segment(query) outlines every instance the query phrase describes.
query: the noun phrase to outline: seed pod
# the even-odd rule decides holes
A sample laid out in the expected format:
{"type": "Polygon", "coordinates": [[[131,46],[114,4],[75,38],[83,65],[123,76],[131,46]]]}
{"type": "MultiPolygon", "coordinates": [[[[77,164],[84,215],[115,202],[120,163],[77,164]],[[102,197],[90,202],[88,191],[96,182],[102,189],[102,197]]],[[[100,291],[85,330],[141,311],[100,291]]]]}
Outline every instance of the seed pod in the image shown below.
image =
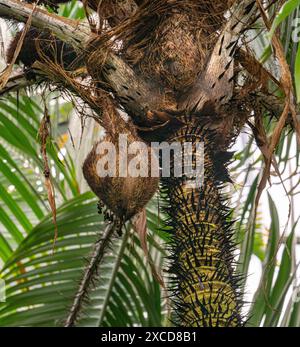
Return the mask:
{"type": "MultiPolygon", "coordinates": [[[[127,134],[127,147],[125,151],[121,149],[118,142],[109,135],[106,136],[103,141],[96,143],[84,163],[83,168],[83,174],[91,189],[108,208],[123,222],[127,221],[140,211],[149,201],[158,189],[159,177],[151,177],[151,160],[154,165],[158,165],[157,159],[148,147],[143,143],[145,149],[143,158],[148,160],[147,177],[133,177],[129,171],[130,162],[137,156],[130,154],[127,157],[127,150],[133,144],[142,143],[140,139],[135,135],[127,134]],[[99,172],[99,163],[107,153],[99,152],[99,146],[105,142],[113,144],[116,151],[115,162],[115,177],[108,176],[104,177],[99,172]],[[126,168],[129,173],[126,177],[120,177],[120,164],[124,163],[124,151],[129,165],[126,168]]],[[[145,165],[145,161],[141,164],[145,165]]],[[[107,162],[108,165],[112,163],[107,162]]]]}

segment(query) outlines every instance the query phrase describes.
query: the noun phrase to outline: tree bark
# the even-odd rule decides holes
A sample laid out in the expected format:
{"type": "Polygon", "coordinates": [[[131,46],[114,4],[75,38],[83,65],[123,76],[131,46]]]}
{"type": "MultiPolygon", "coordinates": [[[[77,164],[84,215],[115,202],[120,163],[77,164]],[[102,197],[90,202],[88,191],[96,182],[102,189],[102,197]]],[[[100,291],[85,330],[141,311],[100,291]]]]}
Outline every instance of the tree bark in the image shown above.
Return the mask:
{"type": "Polygon", "coordinates": [[[26,22],[33,11],[32,20],[32,25],[41,29],[48,29],[64,42],[71,44],[74,48],[81,49],[88,41],[90,37],[90,29],[87,23],[81,22],[56,15],[40,8],[36,8],[32,5],[15,0],[0,0],[0,16],[4,18],[14,19],[20,22],[26,22]]]}
{"type": "Polygon", "coordinates": [[[223,152],[217,153],[214,135],[200,125],[197,118],[189,117],[184,120],[185,125],[173,136],[169,140],[169,142],[177,141],[181,143],[192,142],[194,145],[203,141],[205,146],[204,173],[204,181],[203,186],[190,187],[183,178],[162,178],[162,191],[166,197],[166,211],[168,215],[167,231],[172,234],[171,245],[171,265],[170,270],[171,284],[174,280],[173,292],[175,307],[175,316],[174,323],[179,326],[192,327],[235,327],[243,325],[240,311],[242,304],[241,295],[238,290],[239,278],[234,272],[234,249],[232,223],[229,219],[230,211],[225,205],[224,196],[221,191],[222,183],[229,179],[226,167],[226,161],[230,158],[230,154],[223,152]]]}
{"type": "Polygon", "coordinates": [[[193,87],[188,90],[182,97],[180,104],[180,109],[196,110],[200,111],[205,104],[210,101],[219,105],[225,104],[231,99],[233,90],[234,55],[235,50],[238,46],[240,37],[242,32],[252,19],[257,9],[255,5],[255,0],[246,0],[242,1],[236,1],[231,14],[225,26],[219,36],[219,38],[212,52],[205,70],[199,76],[198,80],[193,87]]]}

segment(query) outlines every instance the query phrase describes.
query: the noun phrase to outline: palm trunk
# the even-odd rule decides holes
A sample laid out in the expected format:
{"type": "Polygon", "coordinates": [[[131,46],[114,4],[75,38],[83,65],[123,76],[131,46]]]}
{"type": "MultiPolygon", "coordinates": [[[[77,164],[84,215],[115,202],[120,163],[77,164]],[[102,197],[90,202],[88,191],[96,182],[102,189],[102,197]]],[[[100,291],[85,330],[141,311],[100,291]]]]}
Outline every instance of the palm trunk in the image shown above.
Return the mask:
{"type": "Polygon", "coordinates": [[[205,147],[204,174],[204,186],[190,189],[183,178],[162,178],[163,191],[167,199],[166,211],[169,217],[168,225],[171,229],[171,266],[170,271],[174,276],[172,287],[174,297],[176,317],[174,321],[176,325],[192,327],[215,327],[242,326],[242,321],[240,310],[242,305],[239,290],[239,277],[234,274],[234,251],[235,247],[232,241],[232,223],[229,219],[231,210],[225,206],[225,198],[221,191],[223,182],[229,179],[226,167],[226,163],[230,156],[225,152],[217,152],[216,135],[200,126],[195,119],[185,119],[185,124],[168,142],[204,142],[205,147]]]}

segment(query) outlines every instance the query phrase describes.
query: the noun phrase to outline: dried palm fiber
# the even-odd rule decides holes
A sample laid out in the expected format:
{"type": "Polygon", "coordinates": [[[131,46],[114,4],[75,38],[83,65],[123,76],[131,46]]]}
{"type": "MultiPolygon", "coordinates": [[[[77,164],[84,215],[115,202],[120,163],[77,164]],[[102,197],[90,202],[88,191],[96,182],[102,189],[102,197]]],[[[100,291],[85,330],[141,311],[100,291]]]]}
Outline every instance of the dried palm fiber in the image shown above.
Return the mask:
{"type": "MultiPolygon", "coordinates": [[[[89,185],[93,191],[106,206],[110,210],[119,218],[122,224],[141,211],[144,206],[148,203],[157,190],[159,181],[159,177],[151,177],[151,169],[149,164],[148,177],[120,177],[120,172],[119,167],[122,154],[127,155],[127,147],[124,151],[119,146],[119,134],[127,135],[128,146],[134,142],[141,142],[141,140],[137,135],[133,126],[122,119],[114,107],[111,104],[104,108],[110,121],[105,121],[107,133],[103,141],[107,141],[113,144],[116,150],[116,166],[115,177],[101,177],[97,171],[97,164],[104,154],[97,151],[97,147],[100,142],[96,143],[84,163],[83,168],[83,174],[89,185]]],[[[128,164],[134,155],[128,155],[128,164]]],[[[148,147],[147,152],[149,159],[151,153],[148,147]]]]}
{"type": "Polygon", "coordinates": [[[104,45],[112,47],[115,42],[122,42],[121,53],[128,62],[148,78],[157,80],[162,87],[172,90],[180,91],[193,83],[198,73],[202,70],[217,36],[216,30],[222,25],[224,13],[230,6],[229,2],[194,1],[190,0],[179,1],[171,0],[155,0],[151,1],[145,1],[132,17],[114,28],[93,42],[94,52],[88,55],[87,66],[93,67],[92,76],[96,77],[100,70],[102,61],[98,58],[104,45]]]}
{"type": "MultiPolygon", "coordinates": [[[[89,76],[87,76],[85,67],[80,66],[82,62],[78,56],[79,69],[75,70],[66,70],[64,66],[60,65],[56,59],[49,55],[47,50],[43,50],[43,41],[39,40],[36,40],[35,45],[38,59],[33,63],[32,68],[49,82],[53,86],[60,90],[66,96],[74,96],[79,98],[85,103],[82,105],[81,112],[77,107],[77,110],[82,117],[86,117],[85,110],[87,105],[93,112],[88,115],[92,117],[111,134],[115,133],[114,124],[119,122],[120,120],[113,117],[117,113],[109,113],[113,108],[114,103],[111,97],[107,92],[100,88],[91,81],[89,76]]],[[[74,106],[78,104],[74,99],[74,106]]]]}
{"type": "MultiPolygon", "coordinates": [[[[121,225],[140,211],[152,197],[158,188],[159,178],[150,176],[150,164],[149,167],[149,177],[118,177],[119,154],[118,139],[119,134],[127,135],[128,146],[134,142],[140,142],[141,140],[137,135],[134,127],[130,122],[126,122],[120,115],[116,109],[115,103],[109,94],[91,84],[87,88],[74,79],[62,68],[58,65],[50,61],[45,55],[40,55],[45,64],[38,64],[38,67],[46,71],[46,73],[51,75],[51,80],[61,84],[62,88],[67,87],[69,91],[80,97],[84,101],[97,113],[95,120],[101,124],[106,131],[106,136],[103,141],[109,142],[115,145],[117,154],[116,159],[117,164],[116,177],[100,177],[97,172],[97,165],[98,161],[104,154],[98,154],[97,147],[99,143],[95,144],[92,150],[86,159],[83,166],[83,174],[89,185],[92,190],[106,206],[106,207],[116,215],[121,223],[121,225]]],[[[133,157],[128,155],[128,163],[133,157]]],[[[149,158],[151,149],[147,148],[149,158]]]]}
{"type": "Polygon", "coordinates": [[[134,0],[88,0],[87,2],[89,7],[96,11],[102,22],[106,20],[110,26],[110,27],[114,27],[129,17],[137,10],[137,6],[134,0]]]}
{"type": "MultiPolygon", "coordinates": [[[[128,16],[128,14],[135,10],[137,6],[134,0],[80,0],[82,3],[98,13],[102,18],[107,20],[113,25],[118,23],[128,16]]],[[[60,4],[72,3],[72,0],[39,0],[38,5],[43,5],[49,7],[56,12],[60,4]]],[[[25,0],[25,2],[30,3],[36,3],[38,0],[25,0]]]]}
{"type": "MultiPolygon", "coordinates": [[[[40,53],[38,51],[37,45],[39,46],[39,50],[43,52],[44,55],[64,68],[71,70],[76,68],[80,65],[82,65],[82,60],[71,46],[58,39],[47,30],[42,31],[35,28],[29,28],[28,32],[27,32],[20,52],[15,63],[23,63],[26,68],[30,68],[35,61],[41,61],[40,53]]],[[[9,64],[12,60],[13,56],[22,32],[23,31],[19,31],[10,43],[6,55],[6,59],[9,64]]]]}
{"type": "MultiPolygon", "coordinates": [[[[243,93],[244,88],[248,88],[243,83],[241,86],[236,83],[234,85],[232,96],[229,103],[221,105],[211,102],[206,103],[200,112],[201,116],[201,122],[206,125],[207,128],[214,131],[215,135],[216,135],[214,141],[218,149],[219,148],[225,149],[232,145],[244,127],[248,119],[253,116],[253,107],[256,102],[256,95],[252,93],[243,93]]],[[[240,69],[238,68],[235,74],[235,79],[241,77],[237,75],[240,69]]]]}
{"type": "MultiPolygon", "coordinates": [[[[42,40],[38,40],[35,45],[38,61],[35,60],[34,66],[38,68],[48,76],[51,76],[51,81],[58,85],[63,89],[66,88],[87,103],[97,114],[96,120],[104,127],[107,133],[105,140],[113,143],[117,145],[118,134],[128,134],[128,145],[135,141],[141,141],[137,135],[134,128],[130,123],[123,120],[116,110],[114,103],[110,96],[104,91],[91,84],[87,87],[79,82],[54,59],[44,47],[42,40]]],[[[96,150],[98,145],[95,145],[85,162],[83,167],[84,175],[91,188],[105,204],[108,208],[118,216],[122,222],[126,221],[140,211],[151,198],[157,190],[159,178],[143,177],[132,178],[106,177],[102,178],[97,175],[96,167],[99,156],[96,150]]]]}
{"type": "Polygon", "coordinates": [[[185,178],[162,178],[162,193],[166,201],[164,209],[168,217],[166,222],[167,230],[172,236],[170,243],[170,283],[176,315],[173,320],[176,325],[188,327],[227,327],[244,325],[240,312],[242,305],[242,296],[239,289],[241,279],[234,271],[235,264],[234,257],[235,244],[232,240],[233,236],[232,222],[230,219],[231,211],[226,205],[226,198],[222,192],[223,183],[230,181],[226,166],[232,155],[223,148],[219,148],[218,137],[214,131],[208,129],[199,122],[200,114],[195,115],[186,115],[181,118],[184,123],[181,129],[172,135],[168,142],[177,141],[181,143],[188,142],[195,144],[203,141],[205,146],[204,169],[204,181],[202,186],[188,187],[185,178]]]}

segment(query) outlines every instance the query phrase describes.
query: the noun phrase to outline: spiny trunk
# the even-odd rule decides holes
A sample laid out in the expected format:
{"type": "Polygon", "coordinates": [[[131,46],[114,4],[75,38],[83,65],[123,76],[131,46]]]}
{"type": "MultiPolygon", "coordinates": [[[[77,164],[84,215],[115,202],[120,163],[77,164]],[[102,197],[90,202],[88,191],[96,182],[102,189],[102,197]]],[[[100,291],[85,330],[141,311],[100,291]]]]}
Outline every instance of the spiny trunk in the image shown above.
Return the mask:
{"type": "Polygon", "coordinates": [[[191,327],[217,327],[242,326],[242,321],[240,310],[242,305],[241,296],[238,289],[240,278],[234,274],[234,253],[235,246],[232,240],[232,223],[229,219],[230,209],[225,206],[225,198],[221,191],[223,182],[229,180],[225,162],[231,157],[227,152],[216,152],[217,144],[217,137],[210,131],[206,130],[198,124],[196,118],[185,119],[185,124],[168,142],[204,142],[205,149],[204,170],[204,183],[202,187],[196,187],[192,189],[187,185],[183,178],[162,178],[162,185],[167,201],[166,211],[168,215],[168,225],[171,229],[172,238],[171,245],[171,276],[175,276],[172,287],[174,298],[176,316],[174,320],[177,325],[191,327]]]}

